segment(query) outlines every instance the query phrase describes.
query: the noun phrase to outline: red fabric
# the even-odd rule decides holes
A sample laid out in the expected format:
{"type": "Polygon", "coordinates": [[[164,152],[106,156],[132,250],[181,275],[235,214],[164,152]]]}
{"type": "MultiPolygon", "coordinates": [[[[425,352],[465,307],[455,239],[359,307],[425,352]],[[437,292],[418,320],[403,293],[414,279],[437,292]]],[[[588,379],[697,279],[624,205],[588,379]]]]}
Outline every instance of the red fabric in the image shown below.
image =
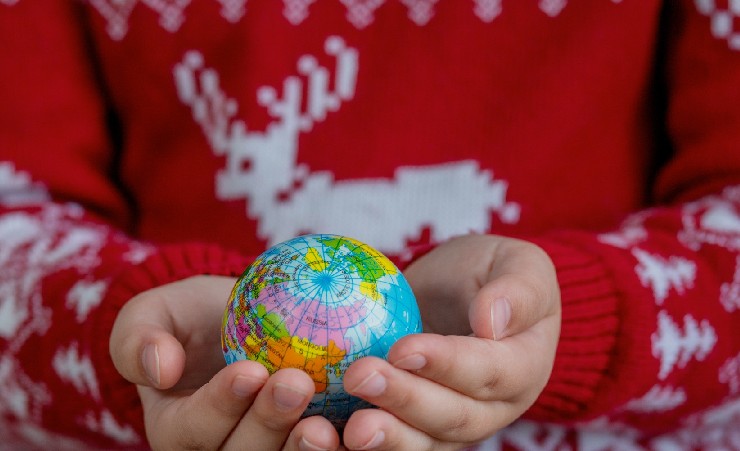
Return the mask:
{"type": "Polygon", "coordinates": [[[557,266],[563,301],[563,326],[553,375],[546,389],[524,418],[482,446],[604,448],[624,446],[732,449],[740,440],[740,340],[737,333],[740,289],[740,19],[727,2],[673,1],[339,1],[195,0],[191,2],[0,0],[0,366],[0,433],[11,447],[143,447],[141,414],[134,390],[117,375],[107,355],[107,336],[118,309],[135,293],[174,280],[200,273],[235,274],[269,244],[306,232],[343,233],[364,240],[401,262],[459,233],[476,232],[526,237],[546,249],[557,266]]]}

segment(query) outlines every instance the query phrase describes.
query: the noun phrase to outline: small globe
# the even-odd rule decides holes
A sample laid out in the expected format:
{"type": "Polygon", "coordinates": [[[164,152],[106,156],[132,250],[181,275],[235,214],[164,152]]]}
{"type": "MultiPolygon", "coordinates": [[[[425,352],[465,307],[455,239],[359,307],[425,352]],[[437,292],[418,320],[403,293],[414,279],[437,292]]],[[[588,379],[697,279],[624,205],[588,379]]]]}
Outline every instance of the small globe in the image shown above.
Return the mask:
{"type": "Polygon", "coordinates": [[[321,414],[341,428],[351,413],[370,404],[345,392],[342,381],[345,371],[352,362],[366,356],[386,357],[391,346],[404,335],[422,332],[419,310],[410,286],[396,266],[382,254],[366,244],[344,236],[323,234],[301,236],[273,246],[257,258],[245,271],[234,286],[223,318],[222,331],[222,347],[227,364],[246,359],[260,362],[272,373],[287,367],[302,369],[311,376],[315,384],[315,394],[303,416],[321,414]]]}

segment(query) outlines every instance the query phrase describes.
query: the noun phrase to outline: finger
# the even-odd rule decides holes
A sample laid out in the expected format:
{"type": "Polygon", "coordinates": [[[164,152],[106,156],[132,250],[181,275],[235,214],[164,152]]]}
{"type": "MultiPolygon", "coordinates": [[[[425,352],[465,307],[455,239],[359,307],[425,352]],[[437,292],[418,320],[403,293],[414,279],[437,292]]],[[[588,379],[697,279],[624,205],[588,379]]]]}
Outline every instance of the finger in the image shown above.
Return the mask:
{"type": "Polygon", "coordinates": [[[267,370],[259,363],[248,361],[240,361],[228,366],[215,375],[209,382],[191,394],[177,397],[149,387],[139,386],[139,393],[144,407],[146,427],[150,443],[154,449],[215,449],[220,447],[240,420],[245,412],[252,404],[257,394],[268,378],[267,370]]]}
{"type": "Polygon", "coordinates": [[[356,412],[349,419],[343,432],[344,444],[350,449],[397,450],[413,450],[417,451],[434,450],[460,449],[461,443],[446,443],[436,439],[410,426],[388,412],[377,409],[364,409],[356,412]]]}
{"type": "Polygon", "coordinates": [[[560,308],[560,297],[559,286],[553,264],[548,255],[540,248],[532,244],[516,240],[508,240],[498,247],[494,263],[487,282],[481,287],[473,299],[468,312],[470,324],[474,334],[479,337],[499,340],[526,330],[547,316],[557,315],[560,308]]]}
{"type": "Polygon", "coordinates": [[[181,385],[200,386],[225,365],[220,353],[211,351],[220,340],[218,328],[207,327],[220,322],[226,297],[234,279],[224,277],[203,276],[189,278],[152,289],[139,294],[126,303],[117,316],[109,342],[110,354],[117,369],[126,379],[137,384],[170,389],[178,380],[181,385]],[[196,360],[186,361],[182,344],[188,345],[188,353],[200,357],[196,360]],[[179,380],[183,373],[187,375],[186,380],[179,380]]]}
{"type": "MultiPolygon", "coordinates": [[[[397,368],[411,371],[415,374],[450,388],[469,397],[482,401],[502,401],[527,405],[531,404],[549,379],[556,343],[543,342],[540,334],[527,331],[502,342],[474,337],[444,336],[429,334],[417,334],[402,338],[389,352],[388,361],[397,368]],[[531,349],[538,349],[534,354],[531,349]]],[[[541,327],[556,329],[558,322],[545,320],[541,327]]]]}
{"type": "Polygon", "coordinates": [[[475,440],[486,437],[492,426],[492,417],[497,421],[512,421],[514,415],[506,403],[488,403],[476,400],[435,382],[394,367],[382,359],[369,357],[354,362],[345,373],[344,384],[350,394],[358,396],[387,411],[414,428],[419,429],[438,439],[446,441],[475,440]]]}
{"type": "Polygon", "coordinates": [[[280,449],[286,441],[292,429],[298,422],[314,393],[315,385],[311,378],[303,371],[293,368],[281,369],[271,376],[258,395],[251,407],[234,430],[224,446],[224,450],[242,450],[248,443],[250,449],[261,450],[280,449]]]}
{"type": "Polygon", "coordinates": [[[319,416],[313,416],[301,420],[292,430],[287,440],[283,449],[286,451],[293,451],[297,450],[304,451],[337,450],[340,444],[340,439],[334,427],[326,418],[319,416]]]}
{"type": "Polygon", "coordinates": [[[516,354],[520,346],[500,343],[475,337],[443,336],[431,334],[417,334],[405,337],[398,341],[389,352],[388,361],[397,368],[410,371],[417,375],[435,382],[474,399],[485,401],[496,400],[513,400],[521,393],[522,387],[519,381],[526,380],[537,364],[530,361],[527,355],[516,354]]]}
{"type": "Polygon", "coordinates": [[[142,298],[134,298],[125,305],[119,313],[114,324],[109,341],[110,354],[116,368],[123,377],[136,384],[158,388],[170,388],[179,380],[184,368],[186,359],[185,352],[181,344],[172,334],[172,324],[163,303],[152,302],[150,306],[142,302],[142,298]]]}

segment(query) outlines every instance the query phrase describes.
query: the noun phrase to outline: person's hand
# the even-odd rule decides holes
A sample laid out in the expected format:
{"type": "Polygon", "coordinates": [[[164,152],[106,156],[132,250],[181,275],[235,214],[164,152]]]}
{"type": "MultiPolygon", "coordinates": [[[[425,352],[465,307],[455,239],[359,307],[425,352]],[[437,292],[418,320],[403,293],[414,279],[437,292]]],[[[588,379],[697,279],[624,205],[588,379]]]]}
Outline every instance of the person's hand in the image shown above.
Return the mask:
{"type": "Polygon", "coordinates": [[[408,267],[405,274],[418,300],[427,333],[405,336],[392,347],[387,361],[376,358],[367,358],[356,361],[347,370],[344,380],[345,389],[381,408],[356,411],[346,425],[343,436],[345,445],[351,449],[457,449],[483,440],[517,419],[536,399],[544,387],[551,372],[560,329],[560,292],[553,264],[544,251],[530,243],[496,236],[472,235],[455,239],[434,249],[408,267]]]}
{"type": "Polygon", "coordinates": [[[226,367],[220,344],[220,326],[227,299],[236,279],[208,276],[197,276],[149,290],[131,299],[118,314],[110,339],[110,352],[117,370],[127,379],[137,385],[144,411],[147,437],[153,449],[227,450],[338,449],[339,436],[328,420],[318,416],[299,420],[314,392],[314,383],[305,372],[295,369],[283,369],[269,377],[264,366],[256,362],[240,361],[226,367]]]}

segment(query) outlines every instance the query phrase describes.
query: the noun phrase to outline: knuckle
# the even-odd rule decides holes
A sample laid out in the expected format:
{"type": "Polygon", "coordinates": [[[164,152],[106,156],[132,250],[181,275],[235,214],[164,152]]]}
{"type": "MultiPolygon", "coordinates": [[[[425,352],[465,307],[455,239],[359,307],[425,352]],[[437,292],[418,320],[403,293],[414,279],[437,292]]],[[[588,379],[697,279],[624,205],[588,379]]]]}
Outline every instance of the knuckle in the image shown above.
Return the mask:
{"type": "Polygon", "coordinates": [[[491,399],[495,397],[500,390],[500,387],[502,379],[500,370],[496,368],[490,368],[489,371],[485,372],[482,378],[479,390],[482,399],[491,399]]]}
{"type": "Polygon", "coordinates": [[[184,419],[179,422],[176,428],[177,434],[175,441],[177,449],[192,451],[199,451],[209,449],[203,440],[198,438],[196,434],[192,433],[197,429],[193,427],[192,420],[188,419],[184,419]]]}
{"type": "MultiPolygon", "coordinates": [[[[208,409],[217,417],[226,419],[237,418],[243,415],[245,407],[237,403],[231,402],[232,400],[222,398],[224,397],[208,397],[208,409]]],[[[207,383],[211,384],[212,382],[207,383]]]]}
{"type": "Polygon", "coordinates": [[[390,390],[383,395],[381,395],[382,399],[377,400],[377,404],[392,411],[412,408],[418,404],[416,395],[413,390],[400,389],[398,390],[390,390]]]}
{"type": "MultiPolygon", "coordinates": [[[[437,358],[432,360],[432,365],[424,369],[424,376],[432,380],[446,380],[454,376],[458,371],[456,364],[458,363],[457,359],[453,357],[454,358],[437,358]]],[[[457,353],[452,353],[451,356],[462,355],[457,353]]]]}
{"type": "Polygon", "coordinates": [[[271,432],[284,432],[288,430],[292,424],[294,424],[297,420],[292,416],[275,412],[267,412],[257,408],[253,413],[255,421],[258,424],[264,429],[271,432]]]}
{"type": "Polygon", "coordinates": [[[446,433],[451,437],[458,438],[465,435],[465,432],[469,429],[472,419],[469,410],[463,407],[459,407],[453,410],[457,411],[452,417],[449,423],[446,433]]]}
{"type": "Polygon", "coordinates": [[[197,440],[195,437],[189,436],[182,438],[178,438],[177,449],[188,451],[205,451],[209,449],[204,442],[197,440]]]}
{"type": "Polygon", "coordinates": [[[464,443],[471,443],[484,439],[490,435],[489,429],[483,416],[477,414],[477,409],[473,409],[464,407],[460,407],[457,411],[455,416],[453,416],[443,439],[449,441],[464,443]]]}

